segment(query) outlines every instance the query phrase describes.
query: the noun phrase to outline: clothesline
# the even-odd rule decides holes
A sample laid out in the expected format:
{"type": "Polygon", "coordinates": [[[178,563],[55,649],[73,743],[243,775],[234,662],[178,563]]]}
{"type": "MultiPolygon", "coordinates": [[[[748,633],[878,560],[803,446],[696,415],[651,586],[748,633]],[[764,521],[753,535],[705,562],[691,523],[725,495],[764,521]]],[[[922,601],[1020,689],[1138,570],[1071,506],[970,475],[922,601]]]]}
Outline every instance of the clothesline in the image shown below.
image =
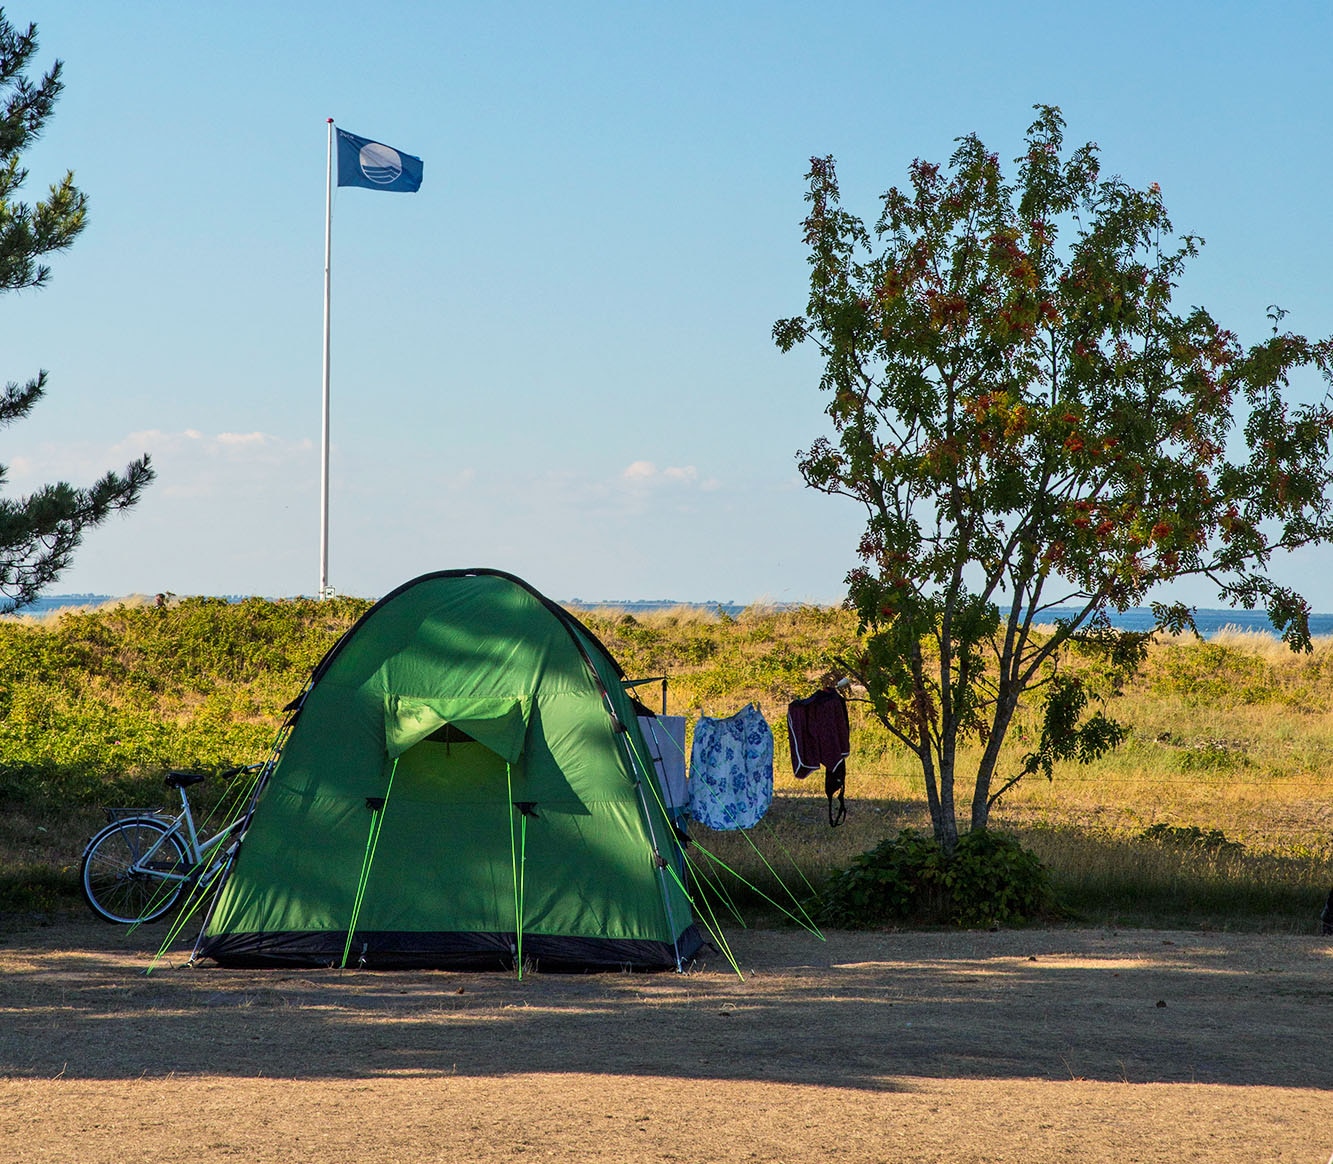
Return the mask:
{"type": "MultiPolygon", "coordinates": [[[[695,724],[687,774],[685,770],[685,717],[647,714],[640,718],[657,772],[665,806],[678,825],[687,816],[714,830],[749,829],[767,813],[773,799],[773,732],[757,703],[753,702],[727,717],[701,716],[695,724]]],[[[790,703],[786,720],[794,775],[800,780],[824,766],[830,825],[840,824],[845,817],[846,760],[850,752],[850,729],[845,698],[831,687],[790,703]]]]}

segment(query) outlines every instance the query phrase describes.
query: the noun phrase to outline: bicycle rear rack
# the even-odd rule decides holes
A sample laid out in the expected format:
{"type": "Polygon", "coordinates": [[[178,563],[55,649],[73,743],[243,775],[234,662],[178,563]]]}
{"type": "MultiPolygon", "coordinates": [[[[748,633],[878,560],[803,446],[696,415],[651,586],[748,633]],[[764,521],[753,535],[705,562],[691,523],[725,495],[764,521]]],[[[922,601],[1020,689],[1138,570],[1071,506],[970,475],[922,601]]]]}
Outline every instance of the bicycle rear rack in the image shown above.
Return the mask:
{"type": "Polygon", "coordinates": [[[129,818],[146,816],[164,820],[169,820],[160,807],[104,807],[103,811],[109,824],[129,818]]]}

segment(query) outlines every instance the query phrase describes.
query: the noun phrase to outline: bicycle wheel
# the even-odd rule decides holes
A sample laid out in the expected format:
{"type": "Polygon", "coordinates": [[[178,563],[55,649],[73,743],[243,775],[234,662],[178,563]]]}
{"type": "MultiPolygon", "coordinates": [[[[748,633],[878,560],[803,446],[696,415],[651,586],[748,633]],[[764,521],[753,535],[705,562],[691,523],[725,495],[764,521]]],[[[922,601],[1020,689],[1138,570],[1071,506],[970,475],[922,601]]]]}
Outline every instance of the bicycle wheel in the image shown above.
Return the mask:
{"type": "Polygon", "coordinates": [[[163,821],[147,817],[137,817],[115,822],[105,827],[91,839],[84,852],[81,868],[81,886],[86,900],[93,912],[106,921],[125,924],[156,921],[170,911],[181,895],[186,882],[167,878],[167,874],[182,875],[189,867],[184,844],[163,821]]]}

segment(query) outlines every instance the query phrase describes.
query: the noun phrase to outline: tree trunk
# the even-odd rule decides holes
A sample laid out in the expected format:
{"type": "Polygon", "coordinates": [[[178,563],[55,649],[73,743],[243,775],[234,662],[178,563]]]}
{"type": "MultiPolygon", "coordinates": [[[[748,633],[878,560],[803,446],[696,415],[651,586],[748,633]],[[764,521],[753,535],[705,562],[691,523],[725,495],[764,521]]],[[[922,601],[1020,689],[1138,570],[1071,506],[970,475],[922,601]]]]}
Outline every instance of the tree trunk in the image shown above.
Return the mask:
{"type": "Polygon", "coordinates": [[[1010,692],[1007,684],[1003,684],[986,748],[979,764],[976,784],[971,807],[971,829],[975,831],[987,829],[990,809],[990,791],[1003,742],[1011,725],[1018,701],[1010,692]]]}
{"type": "Polygon", "coordinates": [[[953,757],[942,758],[940,776],[940,809],[937,817],[933,819],[935,837],[947,854],[953,854],[958,842],[958,831],[954,793],[954,773],[953,757]]]}
{"type": "MultiPolygon", "coordinates": [[[[989,780],[987,780],[987,793],[984,797],[979,795],[974,798],[972,807],[970,827],[972,831],[984,831],[988,826],[990,806],[989,799],[989,780]]],[[[977,788],[980,789],[980,781],[977,788]]]]}
{"type": "Polygon", "coordinates": [[[932,830],[935,837],[940,840],[945,830],[945,815],[940,794],[940,785],[935,767],[928,736],[921,743],[917,754],[923,773],[927,802],[932,824],[932,830]]]}
{"type": "Polygon", "coordinates": [[[940,766],[937,773],[934,765],[935,755],[931,749],[930,738],[922,723],[923,744],[918,754],[925,779],[928,805],[931,817],[933,836],[946,852],[952,854],[957,844],[958,835],[954,794],[954,781],[953,758],[951,752],[941,749],[939,757],[940,766]]]}

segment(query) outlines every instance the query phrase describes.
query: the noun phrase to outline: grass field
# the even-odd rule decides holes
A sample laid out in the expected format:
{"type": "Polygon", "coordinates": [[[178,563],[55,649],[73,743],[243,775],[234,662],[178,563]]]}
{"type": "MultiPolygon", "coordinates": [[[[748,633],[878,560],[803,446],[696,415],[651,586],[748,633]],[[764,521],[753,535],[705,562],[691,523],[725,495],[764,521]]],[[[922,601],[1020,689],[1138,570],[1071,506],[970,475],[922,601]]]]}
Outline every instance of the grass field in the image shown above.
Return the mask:
{"type": "MultiPolygon", "coordinates": [[[[1029,780],[1004,797],[992,825],[1013,832],[1047,861],[1069,918],[1107,924],[1311,932],[1333,877],[1333,641],[1320,639],[1311,655],[1294,655],[1267,635],[1224,633],[1206,642],[1182,639],[1156,643],[1141,674],[1106,709],[1134,729],[1120,750],[1090,767],[1061,766],[1052,781],[1029,780]]],[[[78,906],[75,872],[82,844],[101,822],[101,805],[160,801],[160,771],[168,766],[219,766],[261,759],[282,722],[282,706],[299,691],[314,663],[367,604],[192,600],[0,622],[0,908],[31,913],[78,906]]],[[[911,758],[853,701],[848,822],[836,831],[827,824],[820,776],[797,783],[786,760],[785,704],[808,691],[857,641],[848,612],[829,608],[749,609],[735,619],[691,608],[645,615],[605,609],[580,614],[633,677],[668,676],[667,709],[692,721],[702,714],[727,715],[754,700],[774,726],[777,752],[776,806],[753,838],[699,832],[702,843],[756,884],[779,897],[774,873],[801,892],[905,824],[928,828],[922,783],[911,758]]],[[[654,706],[661,685],[651,684],[641,694],[654,706]]]]}

